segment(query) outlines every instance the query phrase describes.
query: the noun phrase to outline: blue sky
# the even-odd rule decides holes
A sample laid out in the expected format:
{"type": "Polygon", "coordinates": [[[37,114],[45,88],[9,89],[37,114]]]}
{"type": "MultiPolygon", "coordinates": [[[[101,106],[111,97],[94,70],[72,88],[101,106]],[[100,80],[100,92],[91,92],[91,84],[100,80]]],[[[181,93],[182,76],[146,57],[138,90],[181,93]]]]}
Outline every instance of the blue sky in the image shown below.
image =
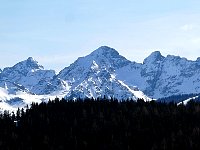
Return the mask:
{"type": "Polygon", "coordinates": [[[88,54],[102,45],[106,45],[115,48],[120,54],[133,61],[141,62],[153,51],[159,50],[165,56],[169,54],[179,55],[194,60],[200,56],[200,0],[117,0],[113,1],[109,0],[72,0],[74,1],[65,0],[0,0],[0,68],[7,66],[11,66],[20,61],[26,59],[30,56],[34,57],[41,64],[48,69],[54,69],[58,71],[72,63],[79,57],[88,54]]]}

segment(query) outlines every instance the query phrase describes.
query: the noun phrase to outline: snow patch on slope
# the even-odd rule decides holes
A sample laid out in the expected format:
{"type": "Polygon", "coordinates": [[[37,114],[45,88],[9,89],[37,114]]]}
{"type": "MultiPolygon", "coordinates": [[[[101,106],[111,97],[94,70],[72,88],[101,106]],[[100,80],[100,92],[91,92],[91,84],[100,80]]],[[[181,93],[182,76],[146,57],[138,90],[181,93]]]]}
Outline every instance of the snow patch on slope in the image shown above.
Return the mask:
{"type": "Polygon", "coordinates": [[[194,96],[196,97],[193,97],[183,101],[183,102],[178,103],[178,105],[185,104],[183,105],[187,105],[188,102],[192,100],[194,100],[200,97],[198,96],[194,96]]]}
{"type": "Polygon", "coordinates": [[[130,88],[129,86],[122,82],[123,81],[118,80],[119,82],[120,83],[125,87],[132,93],[133,93],[134,96],[135,94],[136,99],[139,98],[143,98],[145,102],[146,101],[150,101],[153,100],[148,97],[141,91],[136,87],[134,87],[130,88]]]}

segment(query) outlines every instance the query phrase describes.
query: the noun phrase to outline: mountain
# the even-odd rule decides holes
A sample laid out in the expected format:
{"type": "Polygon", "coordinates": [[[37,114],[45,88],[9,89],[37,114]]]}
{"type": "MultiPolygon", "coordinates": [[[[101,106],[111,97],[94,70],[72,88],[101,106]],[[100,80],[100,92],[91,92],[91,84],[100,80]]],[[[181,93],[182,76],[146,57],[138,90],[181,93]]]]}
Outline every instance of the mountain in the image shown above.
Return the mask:
{"type": "Polygon", "coordinates": [[[146,100],[156,99],[169,96],[183,94],[200,93],[200,57],[195,61],[188,60],[179,56],[168,55],[165,57],[158,51],[151,53],[142,63],[138,63],[128,60],[122,56],[114,49],[103,45],[85,57],[80,57],[73,63],[56,74],[54,70],[47,70],[35,60],[31,57],[23,61],[18,63],[12,67],[8,67],[0,71],[0,98],[4,103],[14,106],[16,104],[23,104],[23,106],[28,103],[28,97],[33,100],[41,101],[45,101],[50,98],[59,97],[72,98],[72,99],[88,97],[96,98],[105,96],[110,98],[112,97],[120,99],[126,99],[131,98],[135,100],[138,98],[142,98],[146,100]]]}
{"type": "MultiPolygon", "coordinates": [[[[138,98],[143,98],[148,101],[150,99],[142,93],[137,87],[127,85],[123,81],[116,78],[116,71],[120,68],[124,67],[132,63],[132,62],[128,60],[124,57],[120,55],[117,51],[112,48],[106,46],[102,46],[90,54],[84,57],[79,58],[72,64],[68,67],[64,68],[52,81],[52,85],[51,89],[55,91],[62,90],[66,92],[66,97],[73,98],[81,97],[82,98],[87,97],[92,98],[103,97],[104,95],[108,97],[114,97],[119,99],[123,99],[132,98],[135,100],[138,98]],[[56,85],[56,88],[53,86],[56,85]]],[[[53,91],[48,91],[50,92],[45,94],[51,93],[53,91]]]]}
{"type": "Polygon", "coordinates": [[[147,63],[144,61],[142,72],[144,70],[143,75],[148,83],[149,84],[149,89],[147,89],[143,89],[144,92],[149,94],[146,95],[152,96],[156,98],[167,97],[173,95],[181,94],[200,93],[199,85],[199,81],[200,65],[198,61],[192,61],[185,59],[187,58],[182,58],[178,56],[169,55],[166,57],[160,57],[159,55],[157,60],[151,63],[147,63]],[[151,94],[149,91],[149,90],[153,92],[151,94]]]}
{"type": "Polygon", "coordinates": [[[10,94],[14,94],[18,91],[24,91],[37,94],[37,89],[41,82],[49,82],[55,75],[55,71],[53,70],[44,70],[44,67],[38,64],[38,62],[31,57],[30,57],[26,60],[18,63],[12,67],[8,67],[4,69],[3,70],[0,74],[0,87],[6,88],[9,92],[10,94]]]}
{"type": "Polygon", "coordinates": [[[143,63],[139,64],[135,63],[121,68],[117,71],[118,73],[118,78],[122,80],[124,79],[125,83],[129,85],[131,84],[136,86],[146,94],[147,96],[158,99],[158,98],[167,97],[174,95],[196,93],[200,93],[200,76],[199,78],[200,70],[200,62],[198,58],[196,61],[187,60],[186,58],[182,58],[178,56],[169,55],[166,57],[162,56],[161,53],[156,51],[146,58],[143,63]],[[124,74],[132,74],[125,79],[124,74]]]}

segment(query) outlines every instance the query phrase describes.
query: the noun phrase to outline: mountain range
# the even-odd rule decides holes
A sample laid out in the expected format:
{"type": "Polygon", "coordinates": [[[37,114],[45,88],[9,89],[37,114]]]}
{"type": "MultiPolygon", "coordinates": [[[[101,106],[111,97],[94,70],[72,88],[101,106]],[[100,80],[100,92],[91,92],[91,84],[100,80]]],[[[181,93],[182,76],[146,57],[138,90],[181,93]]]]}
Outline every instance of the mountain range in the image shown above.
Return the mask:
{"type": "Polygon", "coordinates": [[[113,97],[121,100],[124,99],[130,99],[137,100],[138,98],[142,98],[147,101],[152,99],[156,99],[169,96],[181,94],[200,93],[200,57],[195,61],[188,60],[179,56],[168,55],[164,58],[159,51],[152,52],[142,63],[138,63],[128,60],[122,56],[114,49],[106,46],[102,46],[97,49],[87,56],[78,58],[76,61],[56,74],[54,70],[47,70],[35,60],[31,57],[23,61],[18,63],[12,67],[7,67],[0,71],[0,107],[2,110],[9,109],[13,110],[19,107],[23,107],[34,102],[46,101],[57,97],[61,97],[74,99],[78,98],[91,97],[96,98],[105,96],[109,98],[113,97]]]}

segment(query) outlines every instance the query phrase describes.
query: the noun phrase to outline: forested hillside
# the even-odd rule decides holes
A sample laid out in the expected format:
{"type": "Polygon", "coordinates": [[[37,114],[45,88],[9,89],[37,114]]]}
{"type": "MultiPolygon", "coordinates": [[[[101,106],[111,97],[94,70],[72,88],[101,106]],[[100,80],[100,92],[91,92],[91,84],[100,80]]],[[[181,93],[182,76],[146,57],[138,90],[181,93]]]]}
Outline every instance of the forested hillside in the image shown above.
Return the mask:
{"type": "Polygon", "coordinates": [[[193,93],[189,94],[184,94],[178,95],[174,95],[167,97],[165,97],[157,99],[158,102],[166,102],[167,103],[172,102],[179,103],[184,101],[188,99],[193,99],[195,101],[200,101],[200,93],[193,93]]]}
{"type": "Polygon", "coordinates": [[[119,101],[115,99],[108,100],[106,99],[83,99],[85,100],[80,99],[76,101],[55,99],[54,101],[49,101],[48,103],[34,104],[25,112],[24,110],[18,110],[17,114],[6,112],[0,116],[0,150],[36,150],[40,149],[57,150],[84,150],[88,149],[97,150],[139,150],[143,149],[148,150],[177,150],[200,149],[200,103],[192,101],[186,105],[178,105],[174,103],[165,103],[152,101],[150,102],[144,102],[141,98],[136,102],[132,100],[123,101],[119,101]]]}

